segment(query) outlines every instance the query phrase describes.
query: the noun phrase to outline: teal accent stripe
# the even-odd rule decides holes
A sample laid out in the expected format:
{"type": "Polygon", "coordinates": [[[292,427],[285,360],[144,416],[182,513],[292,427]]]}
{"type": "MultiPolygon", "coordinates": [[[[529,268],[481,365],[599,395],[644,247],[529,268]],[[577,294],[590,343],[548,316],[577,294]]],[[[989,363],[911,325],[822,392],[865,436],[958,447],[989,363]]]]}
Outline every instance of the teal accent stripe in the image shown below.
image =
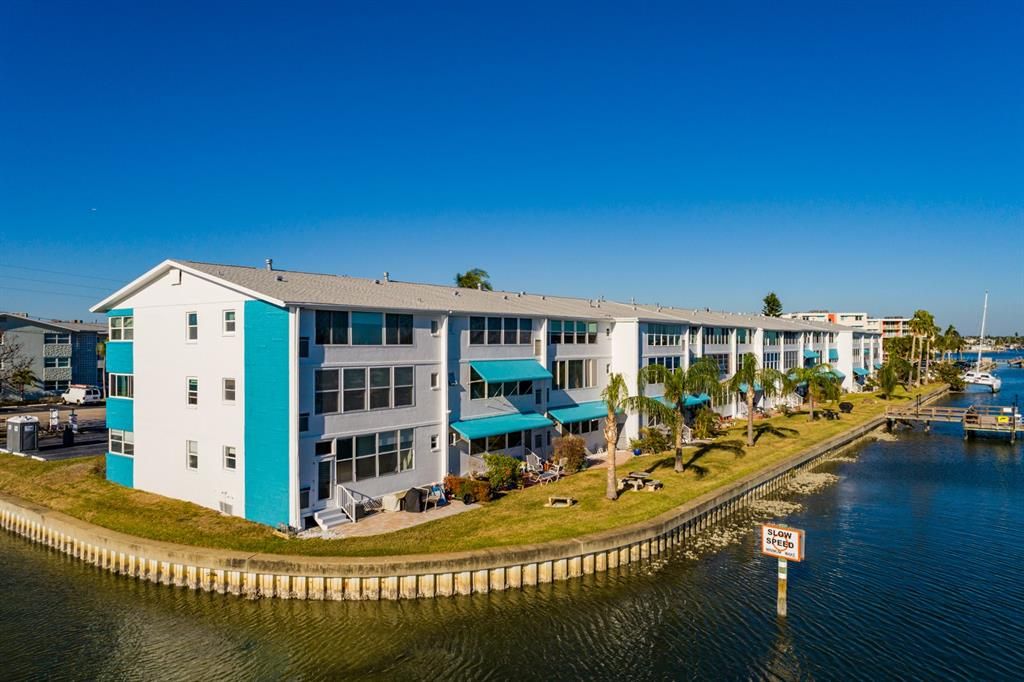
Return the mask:
{"type": "Polygon", "coordinates": [[[126,316],[132,316],[134,313],[132,308],[121,308],[117,309],[113,309],[107,312],[107,317],[126,316]]]}
{"type": "Polygon", "coordinates": [[[106,472],[107,480],[129,488],[133,487],[133,482],[134,458],[109,452],[106,452],[106,472]]]}
{"type": "Polygon", "coordinates": [[[250,520],[274,526],[290,522],[289,421],[289,322],[287,310],[261,301],[246,301],[244,308],[244,341],[245,449],[243,454],[245,478],[245,517],[250,520]]]}
{"type": "Polygon", "coordinates": [[[108,398],[106,402],[106,420],[108,429],[116,429],[134,431],[133,416],[134,400],[123,398],[108,398]]]}
{"type": "Polygon", "coordinates": [[[132,374],[134,370],[133,367],[133,341],[115,341],[106,343],[105,368],[107,373],[115,373],[132,374]]]}

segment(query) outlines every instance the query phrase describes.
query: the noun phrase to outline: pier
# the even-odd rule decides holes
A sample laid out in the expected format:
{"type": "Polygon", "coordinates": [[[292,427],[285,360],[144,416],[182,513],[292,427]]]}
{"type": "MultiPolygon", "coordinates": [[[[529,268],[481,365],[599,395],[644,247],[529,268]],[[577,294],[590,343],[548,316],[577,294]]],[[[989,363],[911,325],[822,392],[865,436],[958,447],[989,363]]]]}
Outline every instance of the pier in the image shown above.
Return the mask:
{"type": "Polygon", "coordinates": [[[903,407],[887,407],[885,415],[889,429],[896,423],[911,424],[915,422],[923,422],[927,430],[932,423],[958,423],[962,426],[965,440],[972,435],[979,432],[987,433],[1008,434],[1011,443],[1015,442],[1018,433],[1024,433],[1024,425],[1021,420],[1017,406],[975,405],[968,407],[937,407],[912,405],[903,407]]]}

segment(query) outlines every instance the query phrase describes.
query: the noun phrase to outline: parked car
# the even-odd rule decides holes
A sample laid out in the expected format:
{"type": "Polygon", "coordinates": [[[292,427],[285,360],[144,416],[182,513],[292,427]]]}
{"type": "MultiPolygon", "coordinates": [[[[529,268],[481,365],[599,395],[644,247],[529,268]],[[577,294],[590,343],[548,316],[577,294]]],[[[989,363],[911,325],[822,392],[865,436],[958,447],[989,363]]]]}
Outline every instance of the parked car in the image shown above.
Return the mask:
{"type": "Polygon", "coordinates": [[[83,405],[102,402],[103,398],[101,390],[97,386],[79,385],[72,385],[62,394],[61,399],[64,404],[72,404],[83,405]]]}

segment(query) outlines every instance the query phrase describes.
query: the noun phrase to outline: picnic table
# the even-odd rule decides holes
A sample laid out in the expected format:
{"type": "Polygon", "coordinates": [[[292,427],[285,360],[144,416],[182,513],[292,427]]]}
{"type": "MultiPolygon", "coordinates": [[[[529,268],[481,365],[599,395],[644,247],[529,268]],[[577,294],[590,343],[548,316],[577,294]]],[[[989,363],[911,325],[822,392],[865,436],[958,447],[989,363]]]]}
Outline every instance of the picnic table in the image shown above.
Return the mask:
{"type": "Polygon", "coordinates": [[[631,472],[625,478],[620,479],[620,484],[623,488],[627,488],[631,487],[634,491],[639,491],[644,489],[655,490],[662,488],[662,482],[654,479],[651,475],[645,472],[631,472]]]}

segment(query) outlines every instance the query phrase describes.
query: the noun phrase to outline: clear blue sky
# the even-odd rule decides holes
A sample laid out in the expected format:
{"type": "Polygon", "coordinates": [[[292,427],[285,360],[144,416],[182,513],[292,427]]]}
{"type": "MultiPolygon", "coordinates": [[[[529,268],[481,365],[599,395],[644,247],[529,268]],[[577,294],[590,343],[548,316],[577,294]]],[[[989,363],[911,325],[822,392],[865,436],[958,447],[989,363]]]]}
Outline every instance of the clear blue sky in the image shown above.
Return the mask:
{"type": "Polygon", "coordinates": [[[212,9],[213,3],[15,3],[0,8],[0,309],[80,318],[89,304],[166,257],[259,265],[266,256],[287,268],[446,283],[459,270],[483,266],[497,287],[733,310],[757,310],[766,291],[776,290],[788,310],[818,307],[900,315],[921,306],[975,334],[984,289],[991,289],[991,332],[1024,333],[1024,12],[1022,3],[746,3],[578,5],[547,3],[384,4],[244,3],[212,9]]]}

